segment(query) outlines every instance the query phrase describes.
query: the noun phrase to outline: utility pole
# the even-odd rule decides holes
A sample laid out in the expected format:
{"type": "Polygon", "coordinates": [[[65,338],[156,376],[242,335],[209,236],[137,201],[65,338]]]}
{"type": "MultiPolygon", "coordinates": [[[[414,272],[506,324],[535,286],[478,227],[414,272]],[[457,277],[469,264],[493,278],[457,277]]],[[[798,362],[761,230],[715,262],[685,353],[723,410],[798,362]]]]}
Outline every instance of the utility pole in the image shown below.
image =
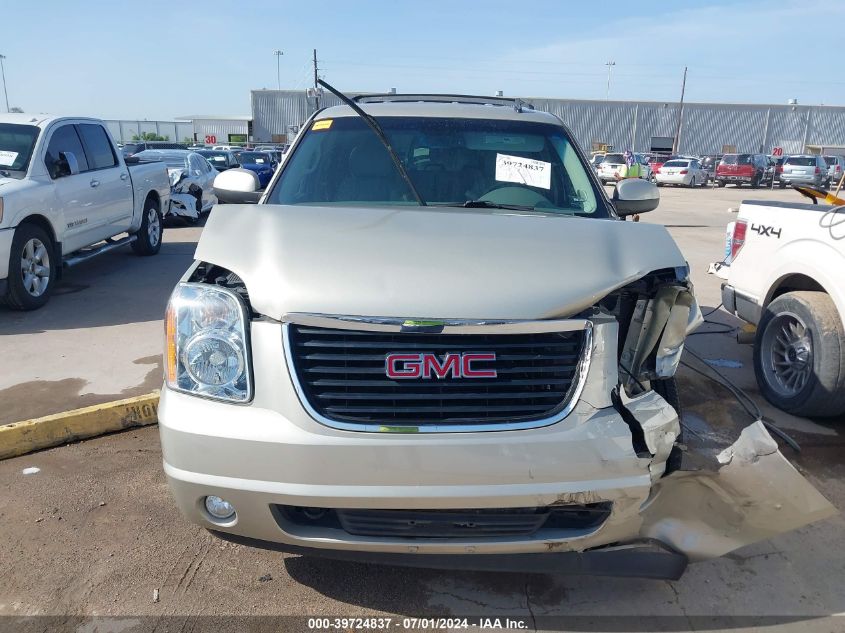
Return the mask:
{"type": "Polygon", "coordinates": [[[318,82],[318,72],[317,57],[317,53],[316,49],[313,49],[313,72],[314,80],[315,102],[315,109],[318,110],[320,106],[319,105],[319,92],[320,88],[318,82]]]}
{"type": "Polygon", "coordinates": [[[606,100],[610,100],[609,99],[611,80],[612,68],[616,65],[615,61],[609,61],[605,64],[608,68],[607,86],[606,91],[606,100]]]}
{"type": "Polygon", "coordinates": [[[277,84],[278,90],[281,90],[280,75],[280,59],[284,52],[278,49],[273,52],[277,59],[277,84]]]}
{"type": "Polygon", "coordinates": [[[3,60],[7,59],[5,55],[0,54],[0,74],[2,74],[2,79],[5,99],[6,111],[10,112],[7,89],[6,86],[5,71],[4,67],[3,60]]]}
{"type": "Polygon", "coordinates": [[[684,105],[685,86],[688,68],[685,66],[684,70],[680,100],[673,146],[673,152],[678,154],[679,150],[680,134],[684,105]]]}

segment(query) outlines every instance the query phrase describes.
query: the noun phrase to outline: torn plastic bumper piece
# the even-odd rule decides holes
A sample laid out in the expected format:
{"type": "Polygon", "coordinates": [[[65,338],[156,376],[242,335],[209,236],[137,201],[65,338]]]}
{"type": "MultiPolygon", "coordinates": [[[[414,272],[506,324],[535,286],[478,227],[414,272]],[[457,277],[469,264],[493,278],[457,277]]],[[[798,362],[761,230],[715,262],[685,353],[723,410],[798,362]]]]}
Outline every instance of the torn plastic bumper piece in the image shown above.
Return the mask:
{"type": "Polygon", "coordinates": [[[214,534],[222,539],[242,545],[290,553],[354,562],[434,569],[474,571],[484,571],[629,577],[676,580],[682,575],[688,563],[687,556],[672,550],[658,542],[645,542],[616,546],[609,546],[581,552],[559,552],[512,554],[427,554],[372,552],[310,548],[251,538],[235,534],[210,530],[214,534]]]}
{"type": "Polygon", "coordinates": [[[718,557],[743,546],[767,539],[837,514],[837,509],[803,477],[778,450],[777,444],[761,422],[757,421],[743,429],[738,439],[731,445],[712,456],[700,455],[699,470],[677,470],[653,483],[651,497],[644,503],[640,513],[643,520],[640,537],[655,539],[686,555],[693,561],[718,557]]]}

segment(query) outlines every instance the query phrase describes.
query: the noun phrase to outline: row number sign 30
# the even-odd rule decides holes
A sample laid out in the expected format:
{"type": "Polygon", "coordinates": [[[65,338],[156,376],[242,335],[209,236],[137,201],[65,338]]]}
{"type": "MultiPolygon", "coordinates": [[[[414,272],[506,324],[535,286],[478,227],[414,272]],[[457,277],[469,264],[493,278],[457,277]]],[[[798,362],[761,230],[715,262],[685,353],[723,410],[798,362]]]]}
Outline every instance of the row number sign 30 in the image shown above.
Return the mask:
{"type": "Polygon", "coordinates": [[[783,156],[783,148],[781,147],[774,147],[772,150],[772,156],[776,157],[780,157],[783,156]]]}
{"type": "Polygon", "coordinates": [[[208,144],[216,144],[217,140],[215,135],[206,135],[205,138],[205,143],[208,144]]]}

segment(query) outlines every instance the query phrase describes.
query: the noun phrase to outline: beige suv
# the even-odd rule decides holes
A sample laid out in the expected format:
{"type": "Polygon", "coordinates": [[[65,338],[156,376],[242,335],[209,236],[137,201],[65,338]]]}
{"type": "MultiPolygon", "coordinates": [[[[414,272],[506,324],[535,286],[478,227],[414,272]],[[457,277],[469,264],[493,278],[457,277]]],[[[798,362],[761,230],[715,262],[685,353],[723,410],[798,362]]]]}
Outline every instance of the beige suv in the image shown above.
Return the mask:
{"type": "Polygon", "coordinates": [[[319,111],[307,122],[266,191],[260,194],[253,173],[235,169],[218,175],[214,193],[231,204],[212,213],[196,251],[196,261],[175,289],[167,309],[166,376],[159,412],[165,472],[177,504],[188,519],[234,542],[311,555],[429,567],[525,570],[677,578],[690,560],[712,557],[829,515],[834,510],[785,460],[759,421],[686,464],[674,378],[687,331],[701,321],[684,258],[663,226],[619,220],[657,206],[658,190],[645,180],[623,181],[609,200],[571,134],[558,118],[516,101],[471,97],[386,94],[319,111]]]}

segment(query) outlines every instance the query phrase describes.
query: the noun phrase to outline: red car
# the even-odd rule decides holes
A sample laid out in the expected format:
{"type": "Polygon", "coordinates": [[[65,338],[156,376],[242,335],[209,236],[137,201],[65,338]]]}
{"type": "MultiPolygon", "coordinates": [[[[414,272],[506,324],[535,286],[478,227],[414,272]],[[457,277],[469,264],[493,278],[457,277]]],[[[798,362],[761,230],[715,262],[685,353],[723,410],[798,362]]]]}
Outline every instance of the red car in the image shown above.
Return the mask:
{"type": "Polygon", "coordinates": [[[738,185],[748,184],[753,188],[759,186],[766,176],[766,170],[768,166],[768,158],[761,154],[725,154],[717,166],[715,178],[718,188],[730,183],[738,185]]]}

